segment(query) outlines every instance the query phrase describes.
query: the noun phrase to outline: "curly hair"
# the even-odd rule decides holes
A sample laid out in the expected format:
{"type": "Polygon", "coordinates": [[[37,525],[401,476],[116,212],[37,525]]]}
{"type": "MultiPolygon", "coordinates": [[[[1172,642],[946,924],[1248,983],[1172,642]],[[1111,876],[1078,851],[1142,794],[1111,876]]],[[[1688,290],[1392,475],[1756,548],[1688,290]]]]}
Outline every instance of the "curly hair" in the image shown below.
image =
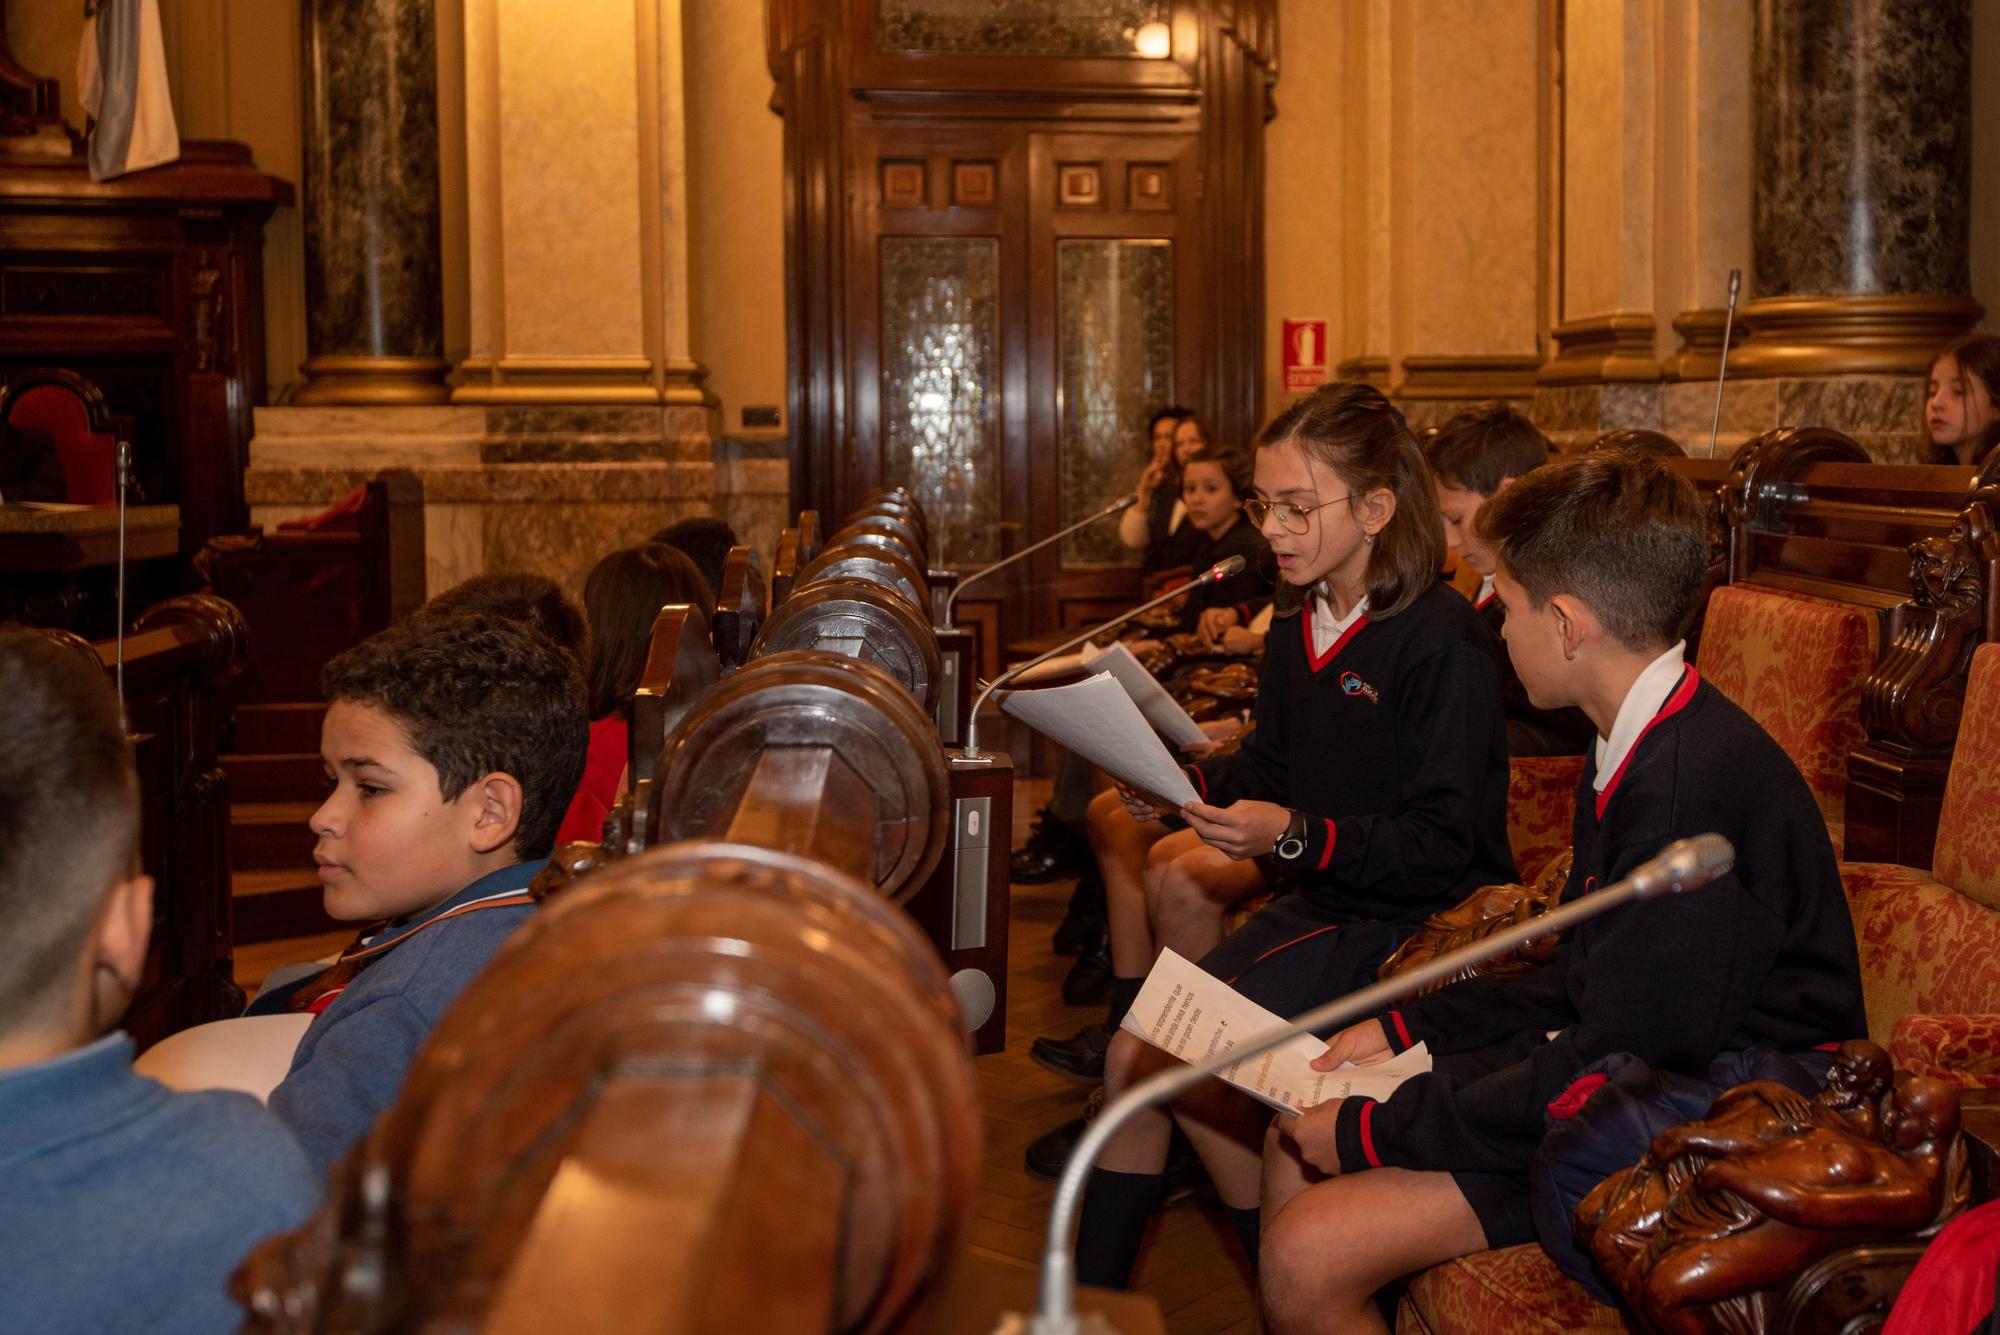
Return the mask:
{"type": "Polygon", "coordinates": [[[109,888],[131,870],[139,824],[138,788],[130,746],[120,721],[117,699],[103,674],[81,671],[72,653],[37,632],[0,625],[0,924],[0,1033],[39,1017],[59,995],[109,888]]]}
{"type": "Polygon", "coordinates": [[[1594,451],[1549,463],[1483,503],[1475,519],[1478,535],[1495,545],[1499,561],[1539,610],[1557,593],[1572,595],[1586,604],[1610,633],[1631,650],[1658,652],[1682,637],[1696,613],[1708,559],[1707,519],[1691,484],[1654,455],[1631,449],[1594,451]]]}
{"type": "Polygon", "coordinates": [[[555,581],[543,575],[524,573],[485,573],[471,577],[431,598],[418,611],[418,615],[450,615],[470,612],[485,613],[531,627],[558,648],[570,653],[581,666],[589,656],[589,630],[584,614],[555,581]]]}
{"type": "Polygon", "coordinates": [[[1490,402],[1463,409],[1447,420],[1423,446],[1425,458],[1436,478],[1445,486],[1489,496],[1499,490],[1504,479],[1517,479],[1548,461],[1549,442],[1529,419],[1505,403],[1490,402]]]}
{"type": "Polygon", "coordinates": [[[394,625],[329,661],[321,677],[325,701],[371,705],[392,717],[404,730],[413,749],[437,770],[442,799],[451,802],[485,774],[502,771],[520,782],[524,797],[513,847],[522,861],[547,856],[584,770],[589,728],[582,677],[575,659],[528,625],[491,613],[429,611],[394,625]]]}

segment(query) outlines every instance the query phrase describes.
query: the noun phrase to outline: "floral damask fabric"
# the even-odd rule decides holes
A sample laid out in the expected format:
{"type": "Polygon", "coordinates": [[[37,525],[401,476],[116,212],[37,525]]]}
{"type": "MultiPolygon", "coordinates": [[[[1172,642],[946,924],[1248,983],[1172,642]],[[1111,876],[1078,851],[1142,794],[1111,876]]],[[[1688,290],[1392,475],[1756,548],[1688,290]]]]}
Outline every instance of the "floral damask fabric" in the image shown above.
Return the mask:
{"type": "Polygon", "coordinates": [[[1930,1076],[1961,1088],[2000,1089],[2000,1013],[1973,1014],[1926,1014],[1902,1016],[1896,1021],[1888,1050],[1897,1067],[1913,1074],[1930,1076]]]}
{"type": "Polygon", "coordinates": [[[1718,588],[1709,600],[1699,653],[1698,672],[1753,717],[1797,763],[1825,817],[1838,854],[1843,844],[1848,753],[1866,738],[1859,711],[1862,684],[1877,655],[1873,619],[1850,605],[1737,585],[1718,588]]]}
{"type": "Polygon", "coordinates": [[[1937,879],[1983,904],[2000,910],[2000,644],[1986,644],[1975,651],[1967,682],[1965,700],[1941,811],[1933,867],[1937,879]]]}
{"type": "Polygon", "coordinates": [[[1922,871],[1885,863],[1842,863],[1841,869],[1857,938],[1870,1038],[1893,1051],[1895,1026],[1906,1016],[1982,1015],[2000,1010],[2000,913],[1977,903],[1922,871]]]}
{"type": "Polygon", "coordinates": [[[1477,1332],[1481,1335],[1569,1335],[1573,1332],[1623,1332],[1629,1329],[1617,1309],[1599,1303],[1558,1269],[1538,1244],[1528,1244],[1499,1250],[1474,1253],[1434,1267],[1413,1278],[1399,1306],[1397,1328],[1400,1335],[1477,1332]]]}
{"type": "Polygon", "coordinates": [[[1508,837],[1519,875],[1530,878],[1570,848],[1576,787],[1583,770],[1583,757],[1519,757],[1510,761],[1510,782],[1507,811],[1508,837]]]}

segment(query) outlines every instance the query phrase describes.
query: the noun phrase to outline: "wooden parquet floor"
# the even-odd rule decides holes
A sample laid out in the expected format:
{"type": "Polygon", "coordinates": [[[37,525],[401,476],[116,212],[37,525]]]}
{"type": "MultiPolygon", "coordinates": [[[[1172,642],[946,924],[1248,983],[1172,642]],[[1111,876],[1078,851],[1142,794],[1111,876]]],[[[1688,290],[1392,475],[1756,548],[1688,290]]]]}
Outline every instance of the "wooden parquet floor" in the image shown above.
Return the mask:
{"type": "MultiPolygon", "coordinates": [[[[1102,1015],[1102,1008],[1075,1009],[1062,1002],[1060,984],[1071,963],[1050,950],[1051,935],[1064,914],[1074,884],[1066,880],[1042,886],[1014,888],[1011,908],[1007,1050],[977,1059],[986,1131],[985,1159],[971,1242],[975,1250],[999,1259],[1039,1267],[1053,1187],[1031,1178],[1021,1165],[1024,1148],[1040,1134],[1082,1110],[1090,1087],[1047,1073],[1026,1056],[1034,1036],[1069,1033],[1102,1015]]],[[[1205,1191],[1158,1214],[1135,1276],[1135,1288],[1154,1296],[1173,1335],[1250,1335],[1257,1330],[1253,1284],[1213,1193],[1205,1191]]],[[[1016,847],[1026,838],[1028,822],[1047,795],[1047,780],[1017,780],[1014,806],[1016,847]]]]}

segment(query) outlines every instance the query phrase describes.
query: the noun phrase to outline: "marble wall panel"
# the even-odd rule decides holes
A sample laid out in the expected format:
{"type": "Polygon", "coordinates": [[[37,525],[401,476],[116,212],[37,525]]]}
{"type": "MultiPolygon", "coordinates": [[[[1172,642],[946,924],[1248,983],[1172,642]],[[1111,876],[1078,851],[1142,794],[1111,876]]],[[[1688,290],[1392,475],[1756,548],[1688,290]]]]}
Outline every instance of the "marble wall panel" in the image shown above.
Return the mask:
{"type": "MultiPolygon", "coordinates": [[[[1698,441],[1705,445],[1715,413],[1715,384],[1710,380],[1662,385],[1660,429],[1684,442],[1698,441]]],[[[1724,388],[1719,439],[1732,434],[1755,435],[1779,421],[1777,380],[1747,380],[1728,383],[1724,388]]]]}
{"type": "Polygon", "coordinates": [[[1858,437],[1865,435],[1891,438],[1907,435],[1922,436],[1926,385],[1919,377],[1842,376],[1806,379],[1782,379],[1777,382],[1777,426],[1826,425],[1858,437]]]}

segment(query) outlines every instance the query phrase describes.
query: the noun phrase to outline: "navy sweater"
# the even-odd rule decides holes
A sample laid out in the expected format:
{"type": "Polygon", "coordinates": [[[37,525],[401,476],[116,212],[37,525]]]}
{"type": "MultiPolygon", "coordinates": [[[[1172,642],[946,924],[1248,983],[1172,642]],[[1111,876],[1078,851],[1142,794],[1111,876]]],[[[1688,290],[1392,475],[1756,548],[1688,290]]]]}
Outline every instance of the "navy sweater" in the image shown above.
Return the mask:
{"type": "Polygon", "coordinates": [[[1485,885],[1511,882],[1516,876],[1505,828],[1508,764],[1490,636],[1467,600],[1445,585],[1433,585],[1399,614],[1377,622],[1364,618],[1316,661],[1310,651],[1310,617],[1303,612],[1273,622],[1260,672],[1255,729],[1239,752],[1189,767],[1196,787],[1210,805],[1225,806],[1244,799],[1276,802],[1307,814],[1308,846],[1299,864],[1302,891],[1331,910],[1379,920],[1416,922],[1485,885]]]}
{"type": "Polygon", "coordinates": [[[1255,526],[1239,513],[1235,523],[1217,538],[1207,538],[1192,552],[1191,575],[1198,576],[1214,565],[1236,554],[1245,557],[1245,567],[1240,573],[1192,591],[1182,609],[1181,629],[1187,631],[1196,629],[1202,612],[1210,608],[1234,608],[1239,614],[1239,624],[1247,625],[1270,599],[1273,585],[1273,566],[1268,543],[1255,526]]]}
{"type": "MultiPolygon", "coordinates": [[[[370,962],[305,1030],[286,1078],[272,1091],[268,1104],[292,1129],[321,1173],[367,1132],[397,1096],[411,1062],[439,1018],[509,934],[529,918],[533,904],[505,905],[465,913],[428,928],[424,925],[475,899],[507,891],[524,891],[545,864],[545,859],[515,864],[480,878],[424,916],[386,928],[370,944],[411,937],[370,962]]],[[[252,1011],[268,1010],[264,996],[252,1011]]]]}
{"type": "Polygon", "coordinates": [[[1794,763],[1756,722],[1690,669],[1602,795],[1593,788],[1594,760],[1588,760],[1577,793],[1573,833],[1574,862],[1564,901],[1612,883],[1677,838],[1718,831],[1736,847],[1735,871],[1697,890],[1629,904],[1583,923],[1560,943],[1545,966],[1509,980],[1481,976],[1450,985],[1382,1018],[1393,1048],[1425,1041],[1436,1059],[1433,1073],[1411,1079],[1385,1101],[1346,1099],[1337,1114],[1337,1143],[1344,1172],[1377,1166],[1525,1174],[1546,1126],[1546,1110],[1591,1063],[1615,1053],[1632,1053],[1657,1069],[1702,1077],[1716,1055],[1755,1047],[1796,1053],[1866,1033],[1854,931],[1823,818],[1794,763]]]}
{"type": "Polygon", "coordinates": [[[0,1332],[117,1332],[142,1330],[170,1335],[206,1335],[238,1328],[244,1315],[227,1295],[228,1278],[251,1247],[269,1235],[301,1224],[320,1200],[321,1181],[280,1121],[248,1095],[226,1091],[174,1092],[132,1071],[133,1041],[121,1032],[53,1059],[0,1075],[0,1247],[8,1272],[0,1287],[0,1332]]]}

